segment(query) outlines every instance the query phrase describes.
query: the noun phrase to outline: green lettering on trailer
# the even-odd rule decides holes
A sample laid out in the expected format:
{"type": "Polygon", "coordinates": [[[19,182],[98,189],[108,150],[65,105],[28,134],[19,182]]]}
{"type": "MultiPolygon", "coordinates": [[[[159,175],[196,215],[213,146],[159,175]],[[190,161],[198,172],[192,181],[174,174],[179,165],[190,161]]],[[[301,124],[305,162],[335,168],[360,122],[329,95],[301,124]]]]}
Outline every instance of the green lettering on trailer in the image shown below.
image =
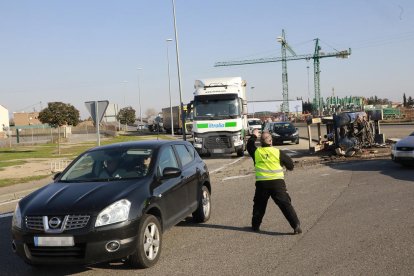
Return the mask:
{"type": "Polygon", "coordinates": [[[225,127],[236,127],[237,126],[237,122],[226,122],[225,125],[225,127]]]}
{"type": "Polygon", "coordinates": [[[204,124],[197,124],[197,127],[200,128],[208,128],[208,124],[206,123],[202,123],[204,124]]]}

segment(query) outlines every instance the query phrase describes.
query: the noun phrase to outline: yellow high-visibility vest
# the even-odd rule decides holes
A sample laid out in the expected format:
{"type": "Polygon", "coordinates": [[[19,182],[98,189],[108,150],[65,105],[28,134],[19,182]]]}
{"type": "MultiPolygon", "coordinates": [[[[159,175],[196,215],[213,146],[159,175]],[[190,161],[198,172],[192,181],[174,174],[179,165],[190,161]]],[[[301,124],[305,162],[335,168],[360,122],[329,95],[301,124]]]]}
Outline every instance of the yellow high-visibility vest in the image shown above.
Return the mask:
{"type": "Polygon", "coordinates": [[[280,163],[280,150],[272,147],[258,147],[255,152],[255,164],[256,180],[259,181],[279,179],[284,179],[283,169],[280,163]]]}

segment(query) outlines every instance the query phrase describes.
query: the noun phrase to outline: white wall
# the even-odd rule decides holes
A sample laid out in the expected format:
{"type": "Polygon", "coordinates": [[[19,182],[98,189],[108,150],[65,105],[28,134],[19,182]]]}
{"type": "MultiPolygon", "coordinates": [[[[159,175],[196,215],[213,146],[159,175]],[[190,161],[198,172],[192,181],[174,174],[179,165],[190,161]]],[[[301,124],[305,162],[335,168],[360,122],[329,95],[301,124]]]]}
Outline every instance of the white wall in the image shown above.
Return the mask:
{"type": "Polygon", "coordinates": [[[9,113],[7,109],[1,105],[0,106],[0,132],[3,132],[3,126],[8,128],[9,126],[9,113]]]}

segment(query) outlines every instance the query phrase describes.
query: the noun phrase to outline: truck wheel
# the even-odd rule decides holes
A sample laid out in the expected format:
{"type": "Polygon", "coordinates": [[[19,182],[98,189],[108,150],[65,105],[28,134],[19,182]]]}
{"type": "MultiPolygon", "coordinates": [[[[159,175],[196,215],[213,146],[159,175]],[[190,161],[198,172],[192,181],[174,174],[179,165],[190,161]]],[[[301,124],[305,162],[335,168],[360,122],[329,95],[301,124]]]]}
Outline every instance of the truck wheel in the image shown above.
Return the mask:
{"type": "Polygon", "coordinates": [[[136,248],[136,252],[129,256],[129,262],[132,267],[139,268],[148,268],[156,264],[161,254],[162,236],[160,222],[155,216],[146,214],[141,217],[138,229],[138,235],[136,248]]]}
{"type": "Polygon", "coordinates": [[[244,156],[244,148],[243,147],[237,150],[237,156],[241,157],[244,156]]]}
{"type": "Polygon", "coordinates": [[[198,207],[196,211],[192,213],[193,219],[194,221],[198,223],[206,222],[210,217],[211,211],[211,201],[210,192],[208,188],[204,185],[201,188],[200,195],[198,201],[198,207]]]}

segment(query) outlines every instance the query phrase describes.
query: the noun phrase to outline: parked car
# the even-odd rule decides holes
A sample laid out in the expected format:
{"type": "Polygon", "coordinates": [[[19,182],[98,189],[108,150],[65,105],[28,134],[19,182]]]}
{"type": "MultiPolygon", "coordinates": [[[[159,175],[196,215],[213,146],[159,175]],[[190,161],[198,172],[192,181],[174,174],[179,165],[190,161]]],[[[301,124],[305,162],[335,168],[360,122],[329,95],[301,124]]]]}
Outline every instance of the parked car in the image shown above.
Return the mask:
{"type": "Polygon", "coordinates": [[[42,264],[79,263],[86,264],[125,259],[134,267],[146,268],[155,265],[161,254],[163,232],[191,215],[195,222],[204,222],[209,219],[211,211],[211,187],[208,169],[191,144],[184,141],[155,141],[127,142],[98,147],[87,151],[79,156],[61,173],[56,174],[54,182],[28,195],[17,204],[12,221],[12,243],[13,251],[31,265],[42,264]]]}
{"type": "Polygon", "coordinates": [[[262,125],[262,121],[260,119],[256,118],[251,118],[247,120],[248,126],[248,134],[251,135],[252,135],[254,129],[259,129],[257,130],[261,131],[262,125]]]}
{"type": "Polygon", "coordinates": [[[392,160],[398,163],[405,165],[413,165],[414,163],[414,132],[408,136],[400,140],[396,143],[392,145],[391,150],[391,156],[392,160]]]}
{"type": "Polygon", "coordinates": [[[288,122],[269,122],[265,124],[264,130],[266,131],[266,130],[270,132],[272,136],[273,145],[280,144],[281,144],[286,141],[289,141],[296,144],[299,144],[299,134],[298,130],[292,123],[288,122]]]}

